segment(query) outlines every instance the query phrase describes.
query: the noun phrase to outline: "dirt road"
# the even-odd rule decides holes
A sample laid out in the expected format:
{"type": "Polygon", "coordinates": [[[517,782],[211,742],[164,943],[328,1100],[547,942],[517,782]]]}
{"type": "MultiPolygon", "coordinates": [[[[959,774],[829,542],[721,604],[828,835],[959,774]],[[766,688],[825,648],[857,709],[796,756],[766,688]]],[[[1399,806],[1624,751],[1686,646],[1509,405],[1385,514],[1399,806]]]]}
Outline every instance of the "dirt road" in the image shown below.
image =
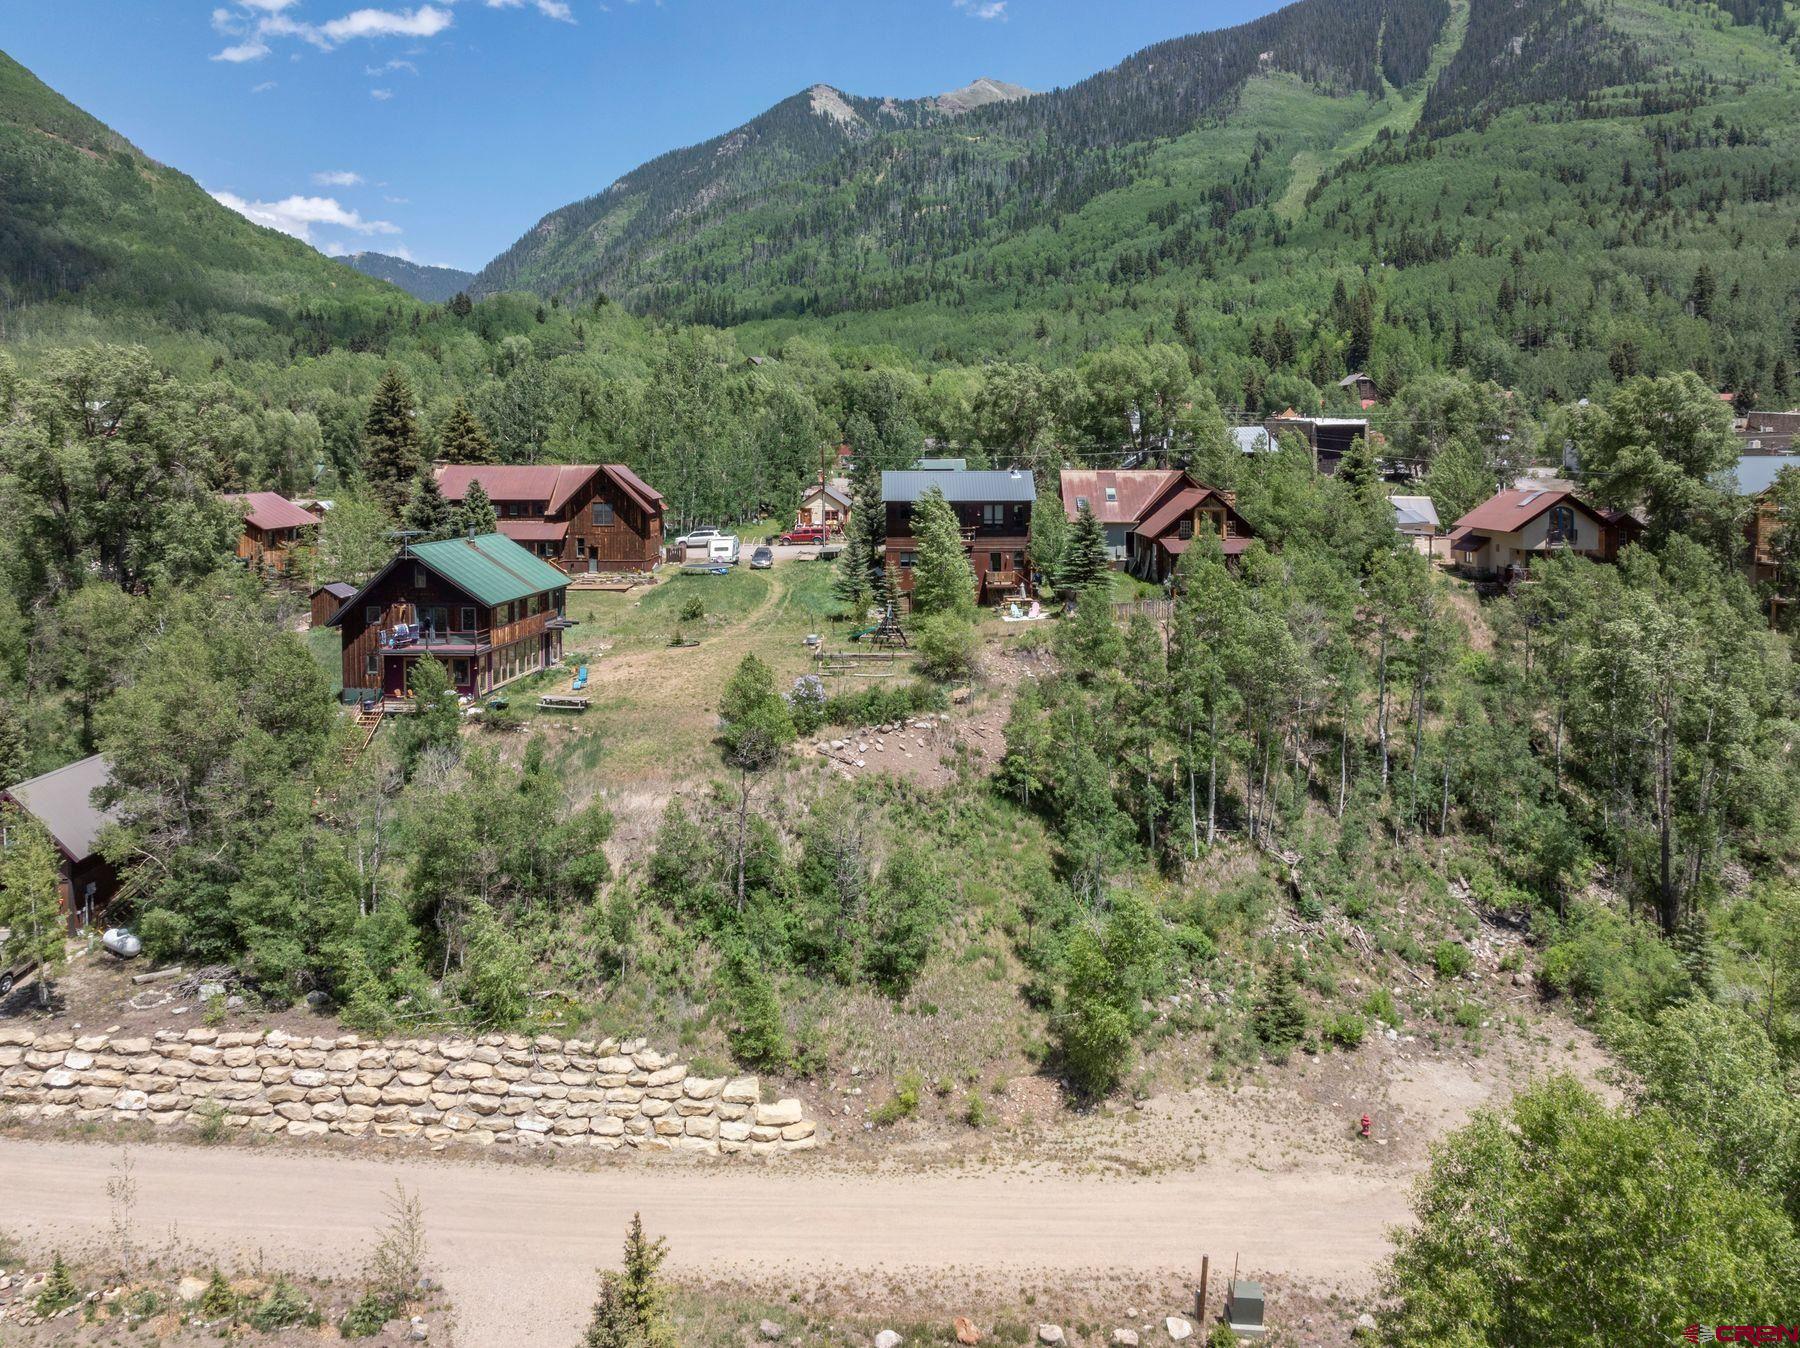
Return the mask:
{"type": "MultiPolygon", "coordinates": [[[[222,1262],[262,1255],[271,1267],[347,1272],[359,1264],[380,1219],[383,1193],[397,1176],[423,1197],[432,1260],[456,1306],[462,1348],[574,1344],[591,1300],[594,1270],[615,1260],[632,1211],[671,1242],[671,1268],[715,1275],[904,1272],[966,1276],[1092,1272],[1172,1273],[1192,1267],[1201,1251],[1241,1253],[1245,1268],[1359,1286],[1386,1251],[1385,1229],[1404,1215],[1400,1186],[1377,1177],[1311,1169],[1267,1174],[1221,1165],[1142,1180],[992,1170],[958,1174],[859,1173],[804,1168],[618,1166],[592,1172],[428,1160],[388,1161],[289,1151],[161,1146],[134,1149],[137,1240],[152,1247],[174,1227],[182,1243],[222,1262]]],[[[79,1245],[104,1239],[112,1212],[105,1187],[119,1150],[95,1144],[0,1140],[0,1181],[6,1228],[31,1240],[79,1245]]]]}

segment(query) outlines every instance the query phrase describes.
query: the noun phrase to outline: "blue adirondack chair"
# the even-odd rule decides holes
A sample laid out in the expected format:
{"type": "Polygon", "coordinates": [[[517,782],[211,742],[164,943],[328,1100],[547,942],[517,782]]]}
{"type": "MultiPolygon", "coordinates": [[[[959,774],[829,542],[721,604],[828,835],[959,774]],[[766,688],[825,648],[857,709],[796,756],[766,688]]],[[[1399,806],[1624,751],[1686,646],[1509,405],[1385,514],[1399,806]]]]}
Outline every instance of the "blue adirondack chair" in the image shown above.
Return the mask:
{"type": "Polygon", "coordinates": [[[589,674],[587,666],[581,665],[578,669],[572,684],[571,692],[579,692],[587,686],[589,674]]]}

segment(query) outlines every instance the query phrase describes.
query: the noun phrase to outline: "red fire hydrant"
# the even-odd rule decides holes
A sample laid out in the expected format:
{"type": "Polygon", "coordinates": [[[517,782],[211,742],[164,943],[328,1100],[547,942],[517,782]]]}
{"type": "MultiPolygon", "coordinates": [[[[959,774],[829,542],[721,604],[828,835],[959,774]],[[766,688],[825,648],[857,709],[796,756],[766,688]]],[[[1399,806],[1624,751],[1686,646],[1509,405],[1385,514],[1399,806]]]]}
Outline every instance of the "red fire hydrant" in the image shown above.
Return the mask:
{"type": "Polygon", "coordinates": [[[1365,1139],[1371,1138],[1372,1121],[1371,1117],[1366,1113],[1361,1116],[1360,1123],[1360,1136],[1365,1139]]]}

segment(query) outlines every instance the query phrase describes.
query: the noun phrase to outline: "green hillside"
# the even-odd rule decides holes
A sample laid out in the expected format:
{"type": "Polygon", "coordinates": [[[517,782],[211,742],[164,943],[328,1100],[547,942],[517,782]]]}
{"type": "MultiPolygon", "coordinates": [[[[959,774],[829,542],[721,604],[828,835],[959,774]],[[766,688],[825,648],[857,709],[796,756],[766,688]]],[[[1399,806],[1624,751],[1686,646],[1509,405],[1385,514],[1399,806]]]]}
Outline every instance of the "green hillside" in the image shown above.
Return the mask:
{"type": "Polygon", "coordinates": [[[293,238],[251,223],[215,201],[188,176],[155,162],[123,138],[61,97],[16,62],[0,52],[0,338],[13,342],[93,334],[147,336],[169,329],[230,334],[238,345],[287,330],[299,307],[380,308],[399,298],[390,287],[359,276],[293,238]]]}
{"type": "Polygon", "coordinates": [[[441,303],[454,297],[458,292],[466,290],[473,279],[473,274],[459,269],[416,263],[404,258],[372,251],[361,251],[340,259],[343,263],[364,275],[388,282],[399,287],[416,298],[431,303],[441,303]]]}
{"type": "Polygon", "coordinates": [[[690,180],[701,147],[646,165],[600,198],[549,217],[477,280],[583,297],[602,290],[639,312],[745,328],[752,344],[822,331],[855,342],[892,342],[935,361],[972,361],[1011,351],[1060,362],[1112,341],[1185,340],[1208,364],[1225,400],[1261,406],[1282,374],[1327,384],[1350,366],[1367,366],[1389,388],[1422,369],[1454,363],[1543,399],[1580,395],[1630,372],[1694,367],[1713,382],[1776,398],[1791,397],[1800,109],[1792,24],[1778,4],[1697,5],[1656,0],[1371,0],[1346,7],[1305,0],[1241,28],[1163,43],[1068,90],[851,137],[796,98],[712,147],[780,125],[786,150],[741,172],[690,180]],[[1277,317],[1289,337],[1270,347],[1277,317]]]}

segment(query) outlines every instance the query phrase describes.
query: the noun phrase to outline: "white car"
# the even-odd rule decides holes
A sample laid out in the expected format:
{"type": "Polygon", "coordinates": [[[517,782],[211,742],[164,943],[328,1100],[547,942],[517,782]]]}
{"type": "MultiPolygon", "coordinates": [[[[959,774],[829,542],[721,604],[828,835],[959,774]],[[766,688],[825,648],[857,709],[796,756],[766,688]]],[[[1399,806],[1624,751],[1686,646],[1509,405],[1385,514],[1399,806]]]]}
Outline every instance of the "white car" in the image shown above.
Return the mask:
{"type": "Polygon", "coordinates": [[[707,548],[714,538],[721,536],[721,530],[715,526],[698,526],[676,541],[684,548],[707,548]]]}

